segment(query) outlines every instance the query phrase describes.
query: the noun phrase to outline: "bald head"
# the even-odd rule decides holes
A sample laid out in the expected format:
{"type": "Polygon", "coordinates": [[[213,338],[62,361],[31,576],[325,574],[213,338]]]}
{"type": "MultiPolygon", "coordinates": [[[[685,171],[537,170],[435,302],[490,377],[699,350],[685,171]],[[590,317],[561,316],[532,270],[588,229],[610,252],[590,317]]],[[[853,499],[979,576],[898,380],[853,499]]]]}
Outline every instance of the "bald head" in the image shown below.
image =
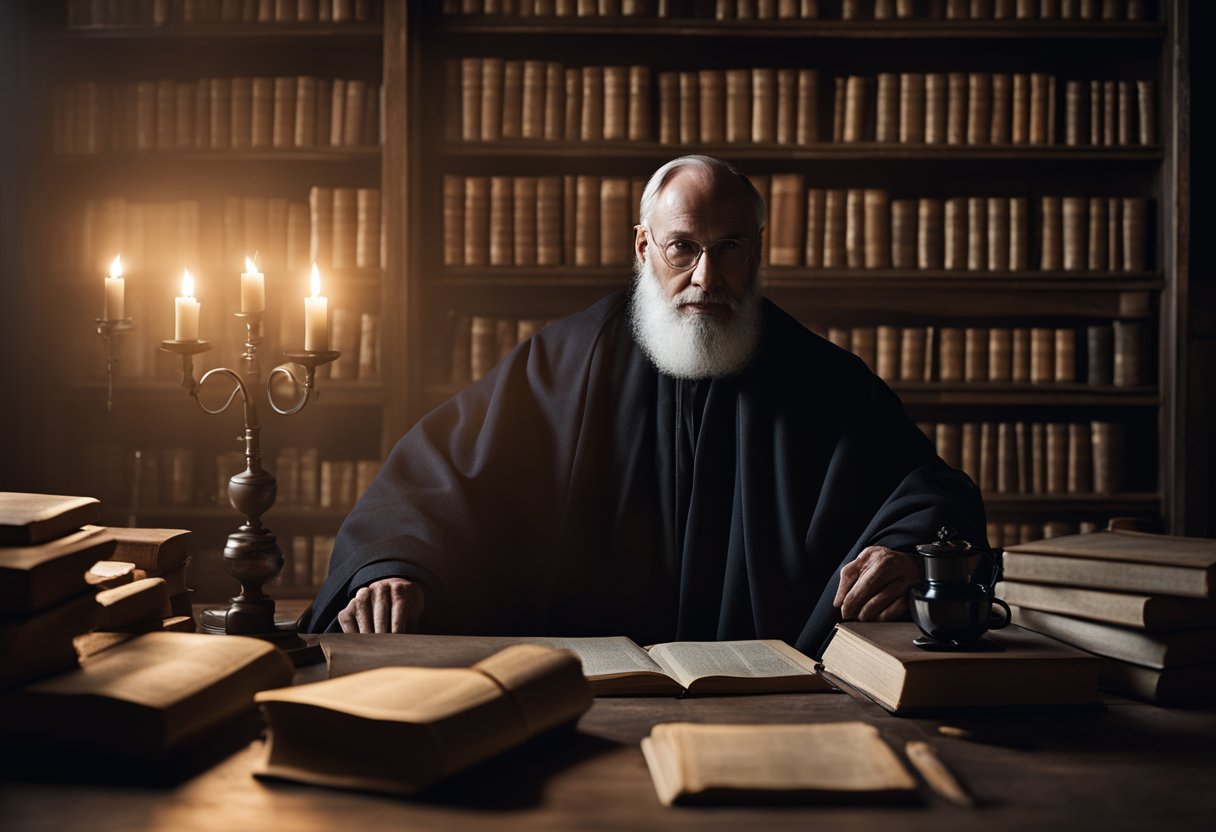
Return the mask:
{"type": "Polygon", "coordinates": [[[639,204],[639,223],[650,226],[661,197],[667,193],[669,185],[678,178],[682,189],[689,187],[697,189],[703,196],[738,203],[751,213],[754,219],[754,228],[757,233],[765,225],[765,206],[762,198],[748,179],[732,166],[724,161],[704,155],[686,155],[672,160],[660,167],[652,176],[645,187],[639,204]]]}

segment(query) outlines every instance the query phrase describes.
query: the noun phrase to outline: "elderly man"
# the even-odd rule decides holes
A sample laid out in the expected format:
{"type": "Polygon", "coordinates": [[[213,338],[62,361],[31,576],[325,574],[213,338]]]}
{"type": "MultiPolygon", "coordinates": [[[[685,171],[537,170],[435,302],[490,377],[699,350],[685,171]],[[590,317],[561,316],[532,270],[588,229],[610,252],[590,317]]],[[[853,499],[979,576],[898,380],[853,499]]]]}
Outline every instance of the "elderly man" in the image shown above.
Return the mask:
{"type": "Polygon", "coordinates": [[[688,155],[660,167],[643,192],[635,241],[637,275],[632,287],[551,326],[524,343],[485,377],[421,420],[401,441],[340,530],[328,578],[305,624],[313,630],[585,635],[627,635],[639,641],[779,638],[814,653],[836,619],[888,620],[906,612],[905,592],[919,577],[911,549],[948,524],[976,543],[984,541],[983,505],[971,480],[944,464],[906,416],[896,396],[855,357],[816,336],[761,296],[758,273],[765,204],[749,181],[723,161],[688,155]]]}

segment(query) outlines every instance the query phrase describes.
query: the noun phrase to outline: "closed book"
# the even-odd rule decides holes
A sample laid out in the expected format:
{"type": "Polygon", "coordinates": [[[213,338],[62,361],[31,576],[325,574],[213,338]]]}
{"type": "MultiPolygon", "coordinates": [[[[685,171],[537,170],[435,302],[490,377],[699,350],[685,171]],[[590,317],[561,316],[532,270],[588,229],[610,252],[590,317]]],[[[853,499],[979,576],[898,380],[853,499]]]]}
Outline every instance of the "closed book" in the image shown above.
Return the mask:
{"type": "Polygon", "coordinates": [[[825,193],[824,257],[823,268],[834,269],[845,268],[847,263],[846,249],[847,203],[847,191],[839,189],[831,189],[825,193]]]}
{"type": "Polygon", "coordinates": [[[600,194],[599,265],[627,265],[632,258],[633,223],[631,219],[630,192],[630,182],[626,177],[603,177],[600,186],[600,194]]]}
{"type": "MultiPolygon", "coordinates": [[[[273,81],[273,111],[271,137],[271,145],[279,150],[294,147],[296,122],[296,77],[275,77],[273,81]]],[[[214,105],[212,119],[214,123],[214,105]]],[[[213,122],[213,134],[216,127],[213,122]]],[[[213,99],[216,93],[212,90],[213,99]]]]}
{"type": "Polygon", "coordinates": [[[682,102],[679,89],[680,73],[674,72],[660,72],[657,77],[659,101],[659,129],[658,140],[660,144],[677,144],[680,140],[680,111],[682,102]]]}
{"type": "Polygon", "coordinates": [[[982,197],[969,197],[967,201],[967,271],[982,271],[988,269],[988,257],[989,228],[987,208],[988,200],[982,197]]]}
{"type": "Polygon", "coordinates": [[[1014,606],[1014,619],[1018,625],[1036,631],[1095,654],[1143,666],[1155,668],[1177,667],[1210,662],[1216,643],[1216,628],[1176,630],[1150,633],[1106,623],[1087,620],[1044,611],[1014,606]]]}
{"type": "Polygon", "coordinates": [[[1054,381],[1064,383],[1071,383],[1076,381],[1076,331],[1071,328],[1056,328],[1054,342],[1054,381]]]}
{"type": "Polygon", "coordinates": [[[513,246],[514,232],[514,181],[512,176],[492,176],[490,180],[489,264],[497,266],[512,265],[514,260],[513,246]]]}
{"type": "Polygon", "coordinates": [[[902,143],[918,144],[926,142],[926,76],[921,73],[903,73],[898,76],[898,133],[897,140],[902,143]]]}
{"type": "Polygon", "coordinates": [[[1113,383],[1114,350],[1113,327],[1107,323],[1086,326],[1086,383],[1093,385],[1108,385],[1113,383]]]}
{"type": "Polygon", "coordinates": [[[800,255],[804,247],[802,237],[805,221],[804,217],[805,191],[803,176],[799,174],[774,174],[771,179],[771,194],[769,227],[769,263],[775,266],[795,266],[801,264],[800,255]]]}
{"type": "Polygon", "coordinates": [[[1000,327],[989,329],[988,368],[988,380],[995,382],[1012,382],[1013,346],[1013,331],[1008,328],[1000,327]]]}
{"type": "Polygon", "coordinates": [[[359,381],[373,381],[379,378],[381,362],[380,351],[380,315],[363,311],[360,315],[360,334],[358,346],[358,364],[357,377],[359,381]]]}
{"type": "Polygon", "coordinates": [[[1146,631],[1185,629],[1201,627],[1216,627],[1216,600],[1186,598],[1132,591],[1121,592],[1007,580],[997,584],[996,595],[1011,604],[1027,609],[1049,612],[1146,631]]]}
{"type": "Polygon", "coordinates": [[[1144,385],[1146,378],[1144,356],[1145,339],[1144,334],[1145,324],[1137,321],[1114,321],[1112,325],[1113,331],[1113,384],[1122,387],[1132,387],[1144,385]]]}
{"type": "Polygon", "coordinates": [[[859,689],[879,705],[897,714],[934,709],[980,707],[1097,705],[1100,660],[1083,652],[1014,625],[987,633],[985,638],[1004,649],[993,651],[932,652],[922,650],[911,643],[920,631],[910,622],[874,623],[853,622],[838,624],[822,656],[826,672],[859,689]]]}
{"type": "Polygon", "coordinates": [[[891,251],[890,238],[891,224],[890,207],[888,193],[881,189],[865,189],[864,194],[864,222],[863,267],[867,269],[882,269],[891,267],[891,251]]]}
{"type": "Polygon", "coordinates": [[[875,141],[883,143],[894,143],[900,141],[900,76],[895,73],[879,73],[876,78],[875,97],[875,141]]]}
{"type": "Polygon", "coordinates": [[[918,258],[917,223],[918,202],[912,199],[897,199],[890,202],[891,224],[891,266],[896,269],[912,270],[917,268],[918,258]]]}
{"type": "Polygon", "coordinates": [[[363,269],[378,269],[380,265],[381,212],[380,193],[378,189],[361,188],[356,190],[357,214],[355,258],[353,266],[363,269]]]}
{"type": "Polygon", "coordinates": [[[576,217],[574,247],[574,266],[589,266],[600,265],[601,187],[601,177],[581,175],[576,178],[576,217]]]}
{"type": "Polygon", "coordinates": [[[1123,267],[1123,245],[1124,241],[1123,226],[1123,199],[1116,197],[1108,197],[1107,202],[1107,230],[1106,239],[1108,248],[1107,253],[1107,263],[1110,271],[1120,271],[1123,267]]]}
{"type": "Polygon", "coordinates": [[[1045,327],[1036,327],[1031,329],[1030,381],[1036,384],[1049,383],[1055,380],[1055,330],[1045,327]]]}
{"type": "Polygon", "coordinates": [[[556,62],[546,62],[545,67],[544,94],[543,137],[546,141],[559,141],[565,137],[566,114],[566,92],[565,71],[561,64],[556,62]]]}
{"type": "Polygon", "coordinates": [[[1064,271],[1079,271],[1087,268],[1089,248],[1087,234],[1089,226],[1088,209],[1089,199],[1082,197],[1063,197],[1062,202],[1062,263],[1064,271]]]}
{"type": "Polygon", "coordinates": [[[679,115],[677,139],[680,144],[692,144],[700,141],[700,103],[702,95],[700,76],[698,72],[678,72],[678,97],[679,115]]]}
{"type": "Polygon", "coordinates": [[[1093,492],[1101,494],[1116,494],[1123,490],[1124,457],[1126,448],[1123,427],[1120,423],[1101,421],[1093,421],[1090,425],[1093,460],[1093,492]]]}
{"type": "Polygon", "coordinates": [[[952,271],[960,271],[967,269],[968,249],[968,204],[965,198],[954,197],[946,200],[943,213],[943,268],[952,271]]]}
{"type": "Polygon", "coordinates": [[[862,142],[870,139],[870,132],[866,117],[869,97],[869,80],[862,76],[849,76],[846,81],[841,141],[848,143],[862,142]]]}
{"type": "Polygon", "coordinates": [[[827,192],[823,189],[812,188],[807,191],[806,208],[806,221],[805,264],[807,268],[814,269],[824,268],[824,252],[827,208],[826,203],[827,192]]]}
{"type": "Polygon", "coordinates": [[[878,326],[876,332],[876,342],[877,346],[875,371],[878,376],[888,383],[897,381],[899,377],[900,360],[899,356],[900,346],[900,331],[898,327],[888,326],[878,326]]]}
{"type": "Polygon", "coordinates": [[[490,261],[490,177],[470,176],[465,178],[464,229],[464,265],[488,265],[490,261]]]}
{"type": "Polygon", "coordinates": [[[751,78],[750,98],[751,102],[751,118],[750,141],[757,143],[773,143],[777,141],[777,70],[769,68],[755,68],[750,70],[751,78]]]}
{"type": "Polygon", "coordinates": [[[10,714],[0,724],[0,732],[10,744],[104,755],[109,760],[165,760],[182,748],[198,743],[253,709],[254,692],[291,681],[292,663],[270,643],[243,637],[216,638],[205,634],[157,632],[141,635],[91,656],[79,669],[33,684],[14,694],[10,714]],[[115,742],[115,720],[122,720],[122,741],[115,742]]]}
{"type": "Polygon", "coordinates": [[[1065,100],[1064,145],[1069,146],[1078,146],[1088,144],[1090,136],[1088,120],[1089,110],[1086,92],[1087,85],[1080,81],[1070,80],[1065,83],[1065,100]]]}
{"type": "Polygon", "coordinates": [[[1029,144],[1042,145],[1053,143],[1054,139],[1053,125],[1054,77],[1043,73],[1032,73],[1030,77],[1029,144]]]}
{"type": "Polygon", "coordinates": [[[944,203],[939,199],[922,198],[917,201],[917,268],[924,270],[935,270],[944,268],[945,249],[944,244],[944,203]]]}
{"type": "Polygon", "coordinates": [[[344,187],[333,188],[333,212],[331,265],[335,268],[351,268],[355,267],[358,229],[358,200],[357,189],[344,187]]]}
{"type": "Polygon", "coordinates": [[[514,178],[513,203],[513,228],[514,236],[513,245],[514,265],[521,266],[537,265],[538,250],[537,219],[537,198],[538,182],[536,177],[520,176],[514,178]]]}
{"type": "Polygon", "coordinates": [[[580,67],[564,69],[564,93],[563,97],[564,111],[564,120],[563,135],[565,140],[572,142],[579,141],[582,127],[583,90],[582,71],[580,67]]]}
{"type": "Polygon", "coordinates": [[[1144,272],[1147,267],[1146,249],[1147,245],[1147,203],[1144,198],[1129,197],[1122,199],[1122,219],[1123,251],[1122,270],[1126,272],[1144,272]]]}
{"type": "MultiPolygon", "coordinates": [[[[725,110],[724,117],[725,141],[731,143],[749,142],[751,138],[752,102],[751,71],[747,69],[730,69],[724,71],[725,95],[725,110]]],[[[703,115],[706,108],[702,107],[703,115]]]]}
{"type": "MultiPolygon", "coordinates": [[[[496,141],[502,138],[505,63],[503,59],[494,57],[481,58],[480,113],[478,121],[480,129],[479,137],[482,142],[496,141]]],[[[347,102],[351,100],[348,95],[347,102]]]]}
{"type": "Polygon", "coordinates": [[[903,327],[900,332],[899,363],[898,379],[904,381],[925,381],[924,375],[927,334],[927,329],[923,327],[903,327]]]}
{"type": "Polygon", "coordinates": [[[1198,598],[1216,598],[1216,542],[1206,539],[1123,531],[1112,531],[1081,535],[1073,535],[1019,545],[1006,550],[1004,572],[1005,579],[1103,589],[1198,598]]]}
{"type": "Polygon", "coordinates": [[[1020,494],[1019,459],[1017,440],[1017,425],[1007,422],[1002,422],[997,425],[997,458],[996,489],[997,493],[1020,494]]]}
{"type": "Polygon", "coordinates": [[[603,88],[603,110],[602,139],[612,141],[622,141],[628,137],[629,94],[629,66],[610,66],[602,68],[603,88]]]}
{"type": "Polygon", "coordinates": [[[1045,425],[1045,444],[1046,448],[1045,461],[1045,493],[1054,494],[1063,494],[1068,492],[1069,453],[1069,433],[1067,424],[1053,422],[1045,425]]]}
{"type": "Polygon", "coordinates": [[[97,560],[113,560],[114,541],[94,528],[87,528],[43,543],[11,546],[0,551],[0,617],[17,617],[50,607],[73,596],[88,592],[89,587],[84,575],[97,560]]]}
{"type": "Polygon", "coordinates": [[[524,62],[517,60],[506,60],[503,64],[503,76],[501,138],[509,140],[519,140],[522,136],[524,85],[524,62]]]}
{"type": "MultiPolygon", "coordinates": [[[[344,144],[345,113],[347,98],[346,89],[347,81],[342,79],[334,79],[331,86],[330,120],[327,131],[324,125],[319,125],[319,131],[328,138],[321,143],[333,147],[340,147],[344,144]]],[[[480,121],[473,121],[476,126],[480,121]]],[[[464,114],[467,124],[467,113],[464,114]]],[[[478,62],[478,70],[480,73],[480,66],[478,62]]]]}
{"type": "Polygon", "coordinates": [[[996,73],[991,75],[991,100],[988,139],[989,143],[1002,145],[1011,143],[1012,137],[1012,76],[1004,73],[996,73]]]}
{"type": "Polygon", "coordinates": [[[838,76],[833,79],[832,123],[831,141],[835,143],[843,142],[844,130],[845,105],[847,81],[847,76],[838,76]]]}
{"type": "Polygon", "coordinates": [[[967,134],[967,143],[972,145],[987,144],[991,140],[992,120],[992,76],[988,73],[970,73],[968,77],[967,134]]]}
{"type": "Polygon", "coordinates": [[[1010,134],[1012,143],[1016,145],[1030,144],[1030,110],[1031,106],[1030,81],[1029,75],[1024,73],[1015,73],[1012,77],[1011,116],[1010,134]]]}
{"type": "Polygon", "coordinates": [[[968,382],[983,382],[988,380],[989,370],[988,339],[988,329],[980,327],[967,327],[964,331],[965,339],[964,362],[964,380],[968,382]]]}
{"type": "Polygon", "coordinates": [[[1040,203],[1040,270],[1045,271],[1057,271],[1063,269],[1063,226],[1062,199],[1057,196],[1042,196],[1040,203]]]}
{"type": "Polygon", "coordinates": [[[542,176],[537,179],[536,219],[537,235],[537,265],[547,266],[558,265],[561,261],[561,227],[562,223],[561,200],[561,179],[555,176],[542,176]]]}
{"type": "Polygon", "coordinates": [[[87,526],[85,530],[96,531],[113,544],[113,550],[108,560],[130,563],[150,573],[168,572],[182,565],[187,559],[191,532],[187,530],[166,528],[138,528],[87,526]]]}
{"type": "MultiPolygon", "coordinates": [[[[23,614],[19,617],[0,617],[0,691],[41,678],[70,671],[77,666],[78,656],[73,643],[74,637],[91,629],[98,613],[98,606],[92,593],[86,593],[58,602],[37,612],[23,614]]],[[[19,714],[9,714],[9,721],[19,718],[19,714]]],[[[0,718],[0,737],[3,737],[3,720],[0,718]]]]}
{"type": "MultiPolygon", "coordinates": [[[[312,77],[302,76],[296,78],[296,99],[293,144],[297,147],[310,147],[315,144],[318,132],[317,94],[318,80],[312,77]]],[[[234,98],[237,89],[234,84],[234,98]]],[[[236,128],[234,123],[234,138],[236,133],[236,128]]]]}
{"type": "Polygon", "coordinates": [[[1135,121],[1137,105],[1135,99],[1135,88],[1132,81],[1119,81],[1117,88],[1117,145],[1126,146],[1136,143],[1138,135],[1135,129],[1135,121]]]}
{"type": "Polygon", "coordinates": [[[779,144],[794,144],[797,139],[798,113],[799,102],[798,95],[798,70],[790,69],[779,69],[774,71],[776,87],[775,96],[774,140],[779,144]]]}
{"type": "MultiPolygon", "coordinates": [[[[1107,199],[1103,197],[1093,197],[1088,200],[1088,231],[1086,243],[1086,258],[1084,267],[1091,271],[1103,272],[1109,270],[1109,242],[1107,238],[1109,220],[1107,208],[1108,204],[1107,199]]],[[[1067,251],[1067,241],[1065,245],[1067,251]]]]}
{"type": "Polygon", "coordinates": [[[939,380],[943,382],[960,382],[964,380],[965,354],[965,336],[963,328],[943,327],[940,330],[940,347],[939,380]]]}
{"type": "Polygon", "coordinates": [[[578,139],[585,142],[596,142],[604,139],[605,117],[605,72],[603,67],[583,67],[581,71],[581,106],[578,139]]]}
{"type": "Polygon", "coordinates": [[[924,140],[926,144],[943,144],[947,142],[949,114],[948,76],[943,73],[930,73],[925,75],[924,140]]]}
{"type": "Polygon", "coordinates": [[[1106,658],[1103,663],[1100,681],[1102,687],[1130,697],[1165,706],[1183,703],[1197,698],[1208,698],[1216,694],[1216,664],[1198,664],[1156,669],[1114,659],[1106,658]]]}
{"type": "Polygon", "coordinates": [[[1092,493],[1093,489],[1093,463],[1091,429],[1089,423],[1070,423],[1068,426],[1069,460],[1067,489],[1070,494],[1092,493]]]}
{"type": "Polygon", "coordinates": [[[1138,80],[1135,82],[1136,88],[1137,106],[1138,144],[1145,146],[1155,145],[1157,141],[1156,116],[1156,100],[1155,83],[1151,80],[1138,80]]]}
{"type": "Polygon", "coordinates": [[[810,69],[798,69],[797,74],[797,109],[795,142],[800,145],[816,143],[822,140],[819,122],[819,90],[820,78],[818,70],[810,69]]]}
{"type": "Polygon", "coordinates": [[[1012,351],[1011,368],[1011,381],[1018,383],[1027,383],[1031,381],[1031,357],[1032,351],[1031,344],[1032,340],[1030,328],[1014,327],[1011,333],[1011,347],[1012,351]]]}
{"type": "Polygon", "coordinates": [[[443,179],[444,186],[443,197],[443,228],[444,250],[443,261],[444,265],[462,265],[464,261],[464,223],[465,177],[456,175],[445,175],[443,179]]]}
{"type": "Polygon", "coordinates": [[[965,144],[967,140],[968,114],[968,105],[970,94],[970,77],[968,73],[947,73],[947,82],[946,144],[965,144]]]}
{"type": "MultiPolygon", "coordinates": [[[[464,58],[460,60],[461,82],[461,138],[466,141],[481,141],[482,82],[483,78],[481,58],[464,58]]],[[[335,95],[338,82],[335,82],[335,95]]]]}
{"type": "Polygon", "coordinates": [[[17,492],[0,492],[0,546],[27,546],[46,542],[69,534],[88,524],[96,522],[100,515],[100,503],[96,498],[72,496],[17,492]]]}
{"type": "Polygon", "coordinates": [[[651,68],[645,65],[628,66],[627,113],[628,118],[627,137],[630,141],[650,141],[652,137],[651,114],[651,68]]]}
{"type": "Polygon", "coordinates": [[[976,483],[984,494],[996,493],[998,489],[999,457],[1000,452],[999,441],[999,424],[991,422],[984,422],[980,424],[979,475],[976,479],[976,483]]]}
{"type": "Polygon", "coordinates": [[[865,206],[866,202],[865,191],[861,189],[850,189],[846,192],[845,211],[845,251],[847,267],[851,269],[861,269],[865,267],[866,240],[865,242],[866,218],[865,206]]]}
{"type": "Polygon", "coordinates": [[[377,101],[376,86],[363,80],[351,79],[346,82],[346,98],[344,106],[342,142],[343,146],[351,147],[378,143],[378,137],[375,130],[369,130],[369,116],[373,111],[370,102],[377,101]]]}
{"type": "Polygon", "coordinates": [[[98,606],[94,628],[100,631],[116,631],[145,632],[161,629],[162,621],[172,615],[165,579],[157,577],[138,580],[122,586],[100,591],[94,596],[98,606]]]}

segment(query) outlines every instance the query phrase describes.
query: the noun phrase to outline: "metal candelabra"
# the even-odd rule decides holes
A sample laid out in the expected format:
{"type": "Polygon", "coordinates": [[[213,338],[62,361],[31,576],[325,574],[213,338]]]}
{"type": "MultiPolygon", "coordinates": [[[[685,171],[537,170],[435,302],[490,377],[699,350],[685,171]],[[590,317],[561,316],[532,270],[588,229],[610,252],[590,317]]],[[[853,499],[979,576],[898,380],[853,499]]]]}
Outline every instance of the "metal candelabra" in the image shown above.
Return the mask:
{"type": "Polygon", "coordinates": [[[117,367],[118,357],[122,341],[127,331],[131,330],[134,326],[131,318],[110,319],[106,318],[97,318],[95,322],[98,335],[102,338],[106,346],[107,370],[107,411],[112,411],[113,401],[113,382],[117,367]]]}
{"type": "MultiPolygon", "coordinates": [[[[261,516],[274,505],[277,488],[275,477],[262,467],[261,430],[254,393],[246,379],[255,379],[259,376],[257,353],[263,335],[263,313],[235,313],[247,326],[243,352],[244,374],[224,366],[208,370],[196,382],[192,358],[212,348],[205,340],[162,340],[160,349],[182,356],[182,386],[204,412],[213,415],[224,413],[240,396],[244,417],[245,470],[229,479],[229,498],[233,507],[246,518],[243,524],[228,536],[223,555],[224,570],[240,584],[241,591],[226,608],[203,610],[200,625],[204,631],[276,639],[294,638],[294,623],[275,623],[275,602],[261,588],[282,570],[284,559],[275,537],[261,522],[261,516]],[[204,404],[198,393],[212,377],[230,380],[232,388],[222,405],[213,409],[204,404]]],[[[299,413],[316,395],[316,369],[339,358],[338,351],[284,351],[290,362],[304,369],[303,390],[295,372],[287,365],[276,366],[264,380],[268,403],[275,412],[284,416],[299,413]],[[279,376],[291,382],[296,400],[286,407],[277,405],[272,388],[279,376]]]]}

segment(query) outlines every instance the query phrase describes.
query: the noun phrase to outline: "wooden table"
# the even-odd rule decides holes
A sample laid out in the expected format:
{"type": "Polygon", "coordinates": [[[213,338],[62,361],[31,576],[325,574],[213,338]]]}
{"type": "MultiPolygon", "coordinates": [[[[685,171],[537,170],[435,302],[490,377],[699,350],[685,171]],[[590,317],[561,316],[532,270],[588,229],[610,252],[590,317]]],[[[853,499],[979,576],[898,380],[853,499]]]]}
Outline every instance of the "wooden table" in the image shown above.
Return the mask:
{"type": "MultiPolygon", "coordinates": [[[[484,830],[708,830],[993,829],[1211,830],[1216,828],[1216,711],[1165,709],[1111,697],[1107,712],[1064,715],[975,715],[948,722],[1028,746],[1015,748],[940,737],[935,730],[944,720],[895,718],[866,700],[842,693],[673,699],[643,698],[599,699],[574,731],[549,735],[452,778],[422,798],[408,800],[255,780],[249,773],[261,746],[256,742],[179,785],[163,788],[28,783],[0,785],[0,828],[7,830],[164,830],[181,831],[397,829],[484,830]],[[846,807],[664,808],[658,802],[637,743],[660,721],[749,722],[800,722],[856,720],[874,723],[897,751],[907,739],[930,739],[945,763],[968,785],[981,803],[976,810],[959,809],[924,789],[922,806],[891,808],[846,807]]],[[[297,682],[324,677],[323,665],[300,669],[297,682]]],[[[468,640],[453,640],[455,654],[468,654],[468,640]]],[[[444,663],[428,645],[428,664],[444,663]]]]}

